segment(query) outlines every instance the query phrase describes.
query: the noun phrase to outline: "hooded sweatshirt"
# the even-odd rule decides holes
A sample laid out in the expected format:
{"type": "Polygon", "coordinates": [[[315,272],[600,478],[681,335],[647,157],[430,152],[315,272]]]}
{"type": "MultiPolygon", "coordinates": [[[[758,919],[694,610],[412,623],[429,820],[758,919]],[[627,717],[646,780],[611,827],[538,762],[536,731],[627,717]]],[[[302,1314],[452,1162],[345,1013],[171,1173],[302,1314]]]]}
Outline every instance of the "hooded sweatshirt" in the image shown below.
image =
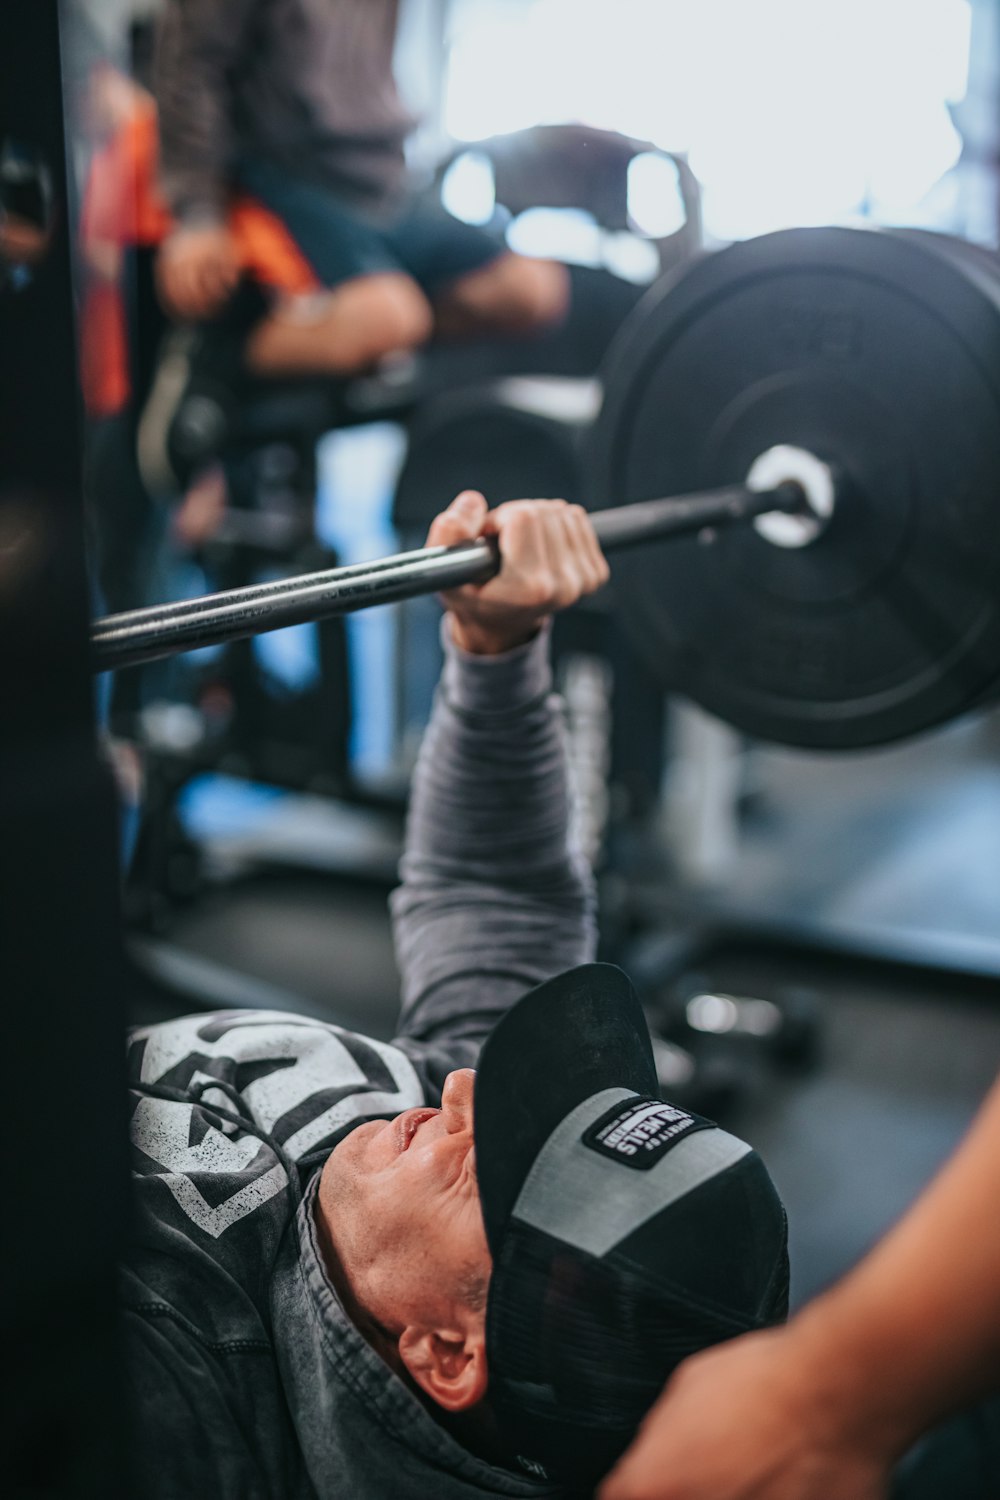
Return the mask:
{"type": "Polygon", "coordinates": [[[390,1045],[315,1019],[281,1012],[231,1011],[190,1017],[133,1032],[128,1056],[135,1193],[133,1246],[122,1279],[137,1494],[161,1500],[449,1500],[556,1493],[531,1476],[492,1465],[465,1450],[377,1355],[350,1321],[330,1281],[317,1242],[313,1206],[321,1167],[332,1148],[359,1124],[423,1104],[439,1105],[443,1080],[454,1067],[474,1066],[482,1041],[499,1018],[530,986],[592,957],[595,940],[592,893],[585,867],[568,845],[569,803],[561,720],[551,687],[545,635],[500,658],[469,657],[451,647],[446,635],[446,666],[416,769],[400,886],[390,901],[403,993],[398,1035],[390,1045]]]}

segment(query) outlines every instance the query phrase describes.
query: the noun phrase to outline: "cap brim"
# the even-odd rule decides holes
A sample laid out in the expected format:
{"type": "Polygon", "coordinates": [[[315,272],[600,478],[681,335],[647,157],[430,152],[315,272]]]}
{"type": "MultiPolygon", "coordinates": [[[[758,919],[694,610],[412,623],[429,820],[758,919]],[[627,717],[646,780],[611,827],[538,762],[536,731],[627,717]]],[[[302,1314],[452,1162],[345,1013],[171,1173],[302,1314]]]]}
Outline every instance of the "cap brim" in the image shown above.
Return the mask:
{"type": "Polygon", "coordinates": [[[488,1243],[495,1257],[523,1183],[542,1147],[561,1120],[582,1101],[603,1090],[619,1086],[649,1097],[659,1093],[647,1023],[631,982],[621,970],[609,964],[589,964],[565,972],[530,991],[500,1021],[484,1046],[477,1072],[474,1101],[474,1129],[479,1190],[488,1243]]]}

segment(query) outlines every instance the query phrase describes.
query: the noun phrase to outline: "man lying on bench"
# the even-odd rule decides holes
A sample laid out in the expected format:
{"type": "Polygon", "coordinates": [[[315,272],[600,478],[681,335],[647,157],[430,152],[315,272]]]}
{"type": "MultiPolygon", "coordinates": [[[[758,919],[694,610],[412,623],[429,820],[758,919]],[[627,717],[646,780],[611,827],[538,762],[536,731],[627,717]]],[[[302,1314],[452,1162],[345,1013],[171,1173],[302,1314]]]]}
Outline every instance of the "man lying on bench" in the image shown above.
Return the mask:
{"type": "Polygon", "coordinates": [[[788,1280],[784,1212],[763,1164],[746,1143],[660,1099],[645,1021],[628,981],[618,969],[595,963],[592,884],[569,839],[570,807],[559,705],[550,692],[546,618],[604,584],[608,571],[585,513],[561,502],[513,502],[488,515],[482,497],[466,491],[432,525],[430,545],[498,532],[505,564],[497,579],[446,597],[444,674],[416,770],[402,874],[391,905],[403,993],[398,1035],[390,1046],[308,1017],[250,1010],[195,1016],[134,1032],[129,1049],[135,1182],[134,1244],[123,1279],[138,1492],[165,1500],[321,1497],[325,1500],[429,1500],[587,1493],[626,1446],[673,1366],[693,1351],[784,1318],[788,1280]]]}

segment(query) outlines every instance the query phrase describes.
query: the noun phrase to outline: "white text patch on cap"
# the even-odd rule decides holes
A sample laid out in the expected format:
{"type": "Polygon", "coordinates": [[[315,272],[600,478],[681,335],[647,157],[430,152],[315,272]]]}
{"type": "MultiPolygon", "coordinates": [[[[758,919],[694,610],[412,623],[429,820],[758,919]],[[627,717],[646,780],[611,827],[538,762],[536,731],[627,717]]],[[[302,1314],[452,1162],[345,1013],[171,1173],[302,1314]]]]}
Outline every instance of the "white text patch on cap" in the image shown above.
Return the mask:
{"type": "Polygon", "coordinates": [[[671,1147],[692,1131],[711,1127],[712,1122],[699,1118],[660,1100],[639,1099],[624,1106],[618,1105],[593,1124],[581,1138],[585,1145],[611,1159],[640,1170],[647,1170],[656,1164],[671,1147]]]}

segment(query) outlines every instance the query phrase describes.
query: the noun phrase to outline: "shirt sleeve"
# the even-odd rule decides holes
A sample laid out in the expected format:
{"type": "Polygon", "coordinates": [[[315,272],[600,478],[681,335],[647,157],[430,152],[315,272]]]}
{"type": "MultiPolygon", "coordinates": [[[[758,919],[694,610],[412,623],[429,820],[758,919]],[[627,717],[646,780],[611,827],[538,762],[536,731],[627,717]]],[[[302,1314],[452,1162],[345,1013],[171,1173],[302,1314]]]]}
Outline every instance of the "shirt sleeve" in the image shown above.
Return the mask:
{"type": "Polygon", "coordinates": [[[168,0],[157,30],[154,85],[159,110],[161,187],[173,213],[184,222],[220,220],[224,213],[227,180],[234,151],[230,76],[243,52],[259,0],[168,0]]]}
{"type": "Polygon", "coordinates": [[[452,645],[447,619],[444,623],[445,666],[415,772],[405,848],[401,866],[402,884],[390,900],[402,982],[400,1040],[432,1045],[448,1054],[451,1064],[473,1064],[483,1041],[501,1015],[530,988],[556,973],[591,959],[596,946],[593,881],[585,860],[570,843],[570,798],[564,726],[559,701],[552,692],[547,629],[526,646],[497,657],[470,656],[452,645]]]}

